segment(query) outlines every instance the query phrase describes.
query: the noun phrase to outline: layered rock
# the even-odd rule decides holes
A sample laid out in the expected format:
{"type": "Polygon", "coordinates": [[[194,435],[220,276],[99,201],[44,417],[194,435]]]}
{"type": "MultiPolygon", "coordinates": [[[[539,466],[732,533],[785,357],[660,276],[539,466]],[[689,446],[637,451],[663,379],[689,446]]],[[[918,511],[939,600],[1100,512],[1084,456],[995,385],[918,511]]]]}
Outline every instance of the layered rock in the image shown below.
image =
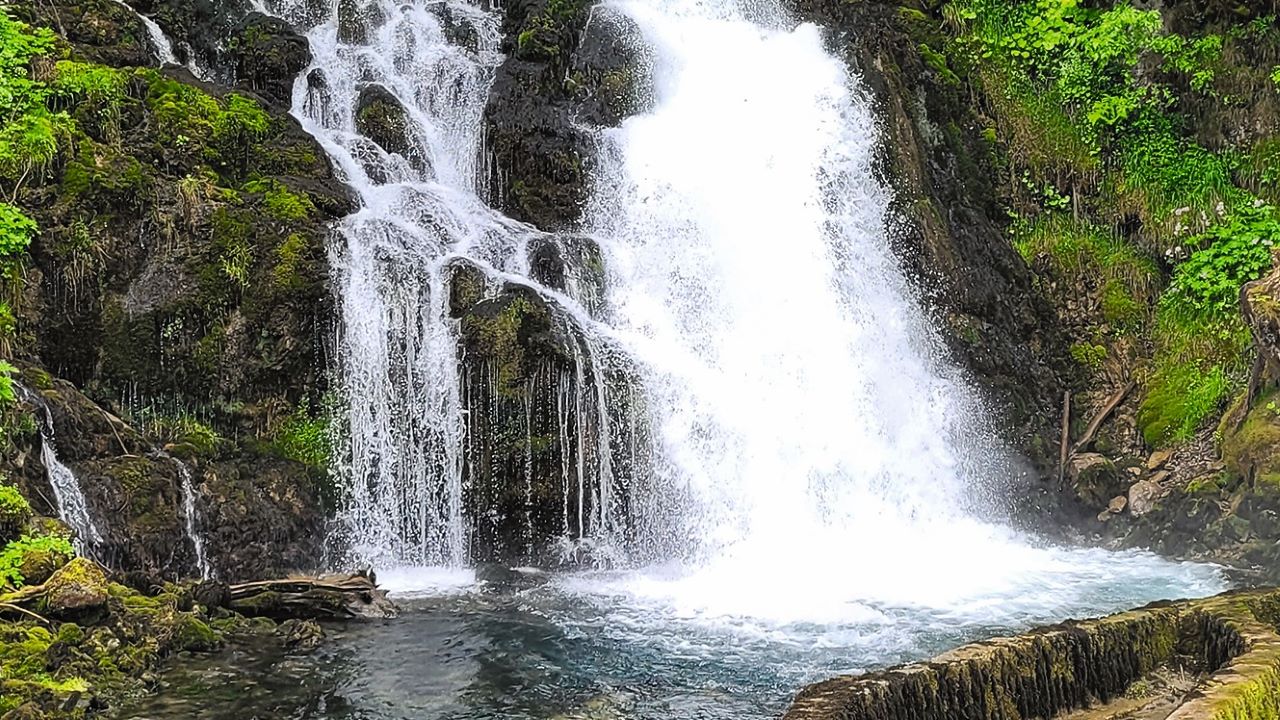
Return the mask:
{"type": "Polygon", "coordinates": [[[33,24],[98,30],[68,33],[64,62],[42,69],[41,82],[58,83],[77,74],[92,75],[99,89],[58,96],[74,121],[54,163],[19,186],[15,201],[40,227],[14,308],[18,327],[12,350],[32,400],[2,411],[0,470],[19,486],[42,514],[56,515],[40,452],[44,405],[57,429],[57,454],[79,478],[92,516],[102,518],[101,559],[114,566],[170,577],[197,572],[186,532],[180,473],[188,469],[216,571],[230,577],[282,571],[318,562],[322,452],[298,447],[299,427],[321,423],[315,413],[326,390],[326,345],[333,320],[326,251],[331,222],[351,210],[351,202],[318,144],[277,106],[288,80],[275,75],[306,64],[297,41],[278,40],[284,29],[254,17],[239,27],[261,44],[243,43],[245,73],[275,100],[204,84],[183,70],[128,67],[149,62],[140,21],[119,4],[57,0],[22,11],[33,24]]]}
{"type": "Polygon", "coordinates": [[[1143,703],[1126,702],[1125,695],[1158,670],[1199,673],[1193,692],[1178,689],[1167,708],[1168,697],[1151,700],[1145,709],[1171,719],[1258,720],[1274,717],[1273,702],[1280,676],[1279,594],[1274,590],[1229,594],[1205,600],[1155,605],[1097,620],[1064,623],[1025,634],[963,646],[929,661],[858,676],[841,677],[810,685],[798,694],[784,720],[948,720],[959,718],[1021,720],[1077,717],[1071,711],[1089,709],[1078,717],[1103,718],[1131,717],[1144,709],[1143,703]]]}

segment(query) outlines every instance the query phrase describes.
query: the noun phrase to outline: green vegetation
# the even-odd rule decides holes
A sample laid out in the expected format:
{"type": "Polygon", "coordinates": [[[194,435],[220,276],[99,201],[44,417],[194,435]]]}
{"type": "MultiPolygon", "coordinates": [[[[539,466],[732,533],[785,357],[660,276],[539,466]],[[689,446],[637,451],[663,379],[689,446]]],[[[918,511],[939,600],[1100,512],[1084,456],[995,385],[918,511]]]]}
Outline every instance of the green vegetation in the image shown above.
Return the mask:
{"type": "Polygon", "coordinates": [[[319,469],[329,468],[332,450],[331,420],[327,412],[313,412],[309,404],[304,402],[281,425],[274,437],[273,445],[282,456],[319,469]]]}
{"type": "Polygon", "coordinates": [[[310,198],[303,194],[292,193],[283,182],[272,179],[255,179],[245,184],[242,188],[243,192],[260,194],[268,214],[274,219],[286,222],[303,220],[316,211],[310,198]]]}
{"type": "MultiPolygon", "coordinates": [[[[1095,341],[1077,343],[1071,354],[1083,367],[1098,368],[1097,341],[1126,336],[1150,348],[1148,368],[1134,368],[1145,381],[1138,421],[1146,440],[1156,445],[1191,437],[1243,381],[1249,337],[1239,314],[1240,287],[1271,269],[1271,248],[1280,241],[1280,216],[1271,203],[1279,174],[1280,138],[1266,137],[1246,147],[1205,147],[1192,130],[1216,114],[1239,113],[1272,69],[1241,66],[1242,48],[1280,48],[1280,29],[1271,15],[1212,29],[1192,38],[1169,32],[1158,10],[1140,10],[1125,2],[1086,4],[1073,0],[952,0],[940,13],[955,35],[946,49],[946,67],[976,82],[991,106],[993,126],[983,136],[1003,144],[999,157],[1008,166],[1013,243],[1030,264],[1049,263],[1064,298],[1089,297],[1086,333],[1095,341]]],[[[940,61],[928,54],[923,59],[936,70],[940,61]]]]}
{"type": "Polygon", "coordinates": [[[33,537],[25,535],[18,539],[8,543],[0,552],[0,588],[7,586],[14,588],[20,588],[25,584],[24,569],[30,561],[32,556],[51,555],[55,557],[56,566],[60,566],[71,560],[75,554],[70,542],[64,537],[52,535],[33,537]]]}
{"type": "Polygon", "coordinates": [[[59,146],[71,133],[75,123],[65,113],[51,111],[47,105],[51,89],[45,84],[32,79],[29,67],[34,58],[51,53],[55,44],[55,35],[47,29],[34,30],[10,17],[0,8],[0,179],[8,182],[11,197],[29,179],[46,171],[56,156],[59,146]]]}

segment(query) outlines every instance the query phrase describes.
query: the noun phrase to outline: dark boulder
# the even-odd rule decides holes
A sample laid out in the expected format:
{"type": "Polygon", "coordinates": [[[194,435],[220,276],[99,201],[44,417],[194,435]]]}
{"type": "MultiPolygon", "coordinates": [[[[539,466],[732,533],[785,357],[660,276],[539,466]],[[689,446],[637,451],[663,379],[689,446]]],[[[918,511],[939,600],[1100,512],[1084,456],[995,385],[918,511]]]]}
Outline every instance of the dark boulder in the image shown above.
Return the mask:
{"type": "Polygon", "coordinates": [[[311,52],[307,39],[295,31],[284,21],[253,12],[234,27],[227,45],[233,62],[236,82],[252,90],[279,107],[286,108],[291,106],[294,81],[297,75],[311,63],[311,52]]]}
{"type": "Polygon", "coordinates": [[[414,169],[424,174],[429,173],[429,161],[422,152],[417,136],[419,131],[405,107],[393,93],[382,85],[370,84],[362,89],[358,98],[355,116],[355,124],[357,131],[377,144],[388,153],[398,154],[408,160],[414,169]]]}
{"type": "Polygon", "coordinates": [[[655,100],[653,82],[654,51],[643,38],[639,28],[633,20],[618,10],[606,5],[596,5],[591,11],[570,66],[570,75],[575,87],[574,96],[580,103],[577,115],[579,120],[595,125],[616,126],[627,117],[650,110],[655,100]]]}

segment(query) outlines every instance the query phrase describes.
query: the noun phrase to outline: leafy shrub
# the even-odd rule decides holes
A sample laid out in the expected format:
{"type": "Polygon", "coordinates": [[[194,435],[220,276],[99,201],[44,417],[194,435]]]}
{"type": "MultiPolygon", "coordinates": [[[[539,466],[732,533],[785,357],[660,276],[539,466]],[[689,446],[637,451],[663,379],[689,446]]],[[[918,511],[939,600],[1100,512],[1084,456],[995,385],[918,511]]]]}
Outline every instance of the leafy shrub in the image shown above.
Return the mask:
{"type": "Polygon", "coordinates": [[[0,539],[15,536],[25,525],[32,515],[32,510],[28,502],[15,487],[5,484],[3,475],[0,475],[0,539]]]}
{"type": "Polygon", "coordinates": [[[332,449],[329,418],[323,413],[313,414],[309,404],[304,402],[295,411],[281,426],[275,435],[273,443],[278,452],[285,457],[321,469],[328,467],[332,449]]]}
{"type": "Polygon", "coordinates": [[[0,409],[13,403],[16,399],[13,382],[13,375],[17,370],[14,366],[4,360],[0,360],[0,409]]]}
{"type": "Polygon", "coordinates": [[[0,264],[10,262],[24,254],[37,231],[37,223],[13,206],[0,201],[0,264]]]}
{"type": "Polygon", "coordinates": [[[69,561],[76,555],[69,539],[54,535],[34,537],[24,535],[20,538],[7,544],[0,553],[0,586],[7,585],[17,588],[22,586],[25,581],[21,569],[24,559],[30,553],[51,553],[61,557],[62,561],[69,561]]]}
{"type": "Polygon", "coordinates": [[[1270,268],[1272,248],[1280,244],[1280,221],[1274,208],[1260,202],[1239,208],[1220,223],[1215,225],[1192,243],[1199,246],[1176,270],[1170,287],[1162,301],[1177,312],[1213,315],[1233,314],[1238,309],[1240,292],[1244,283],[1258,278],[1270,268]]]}

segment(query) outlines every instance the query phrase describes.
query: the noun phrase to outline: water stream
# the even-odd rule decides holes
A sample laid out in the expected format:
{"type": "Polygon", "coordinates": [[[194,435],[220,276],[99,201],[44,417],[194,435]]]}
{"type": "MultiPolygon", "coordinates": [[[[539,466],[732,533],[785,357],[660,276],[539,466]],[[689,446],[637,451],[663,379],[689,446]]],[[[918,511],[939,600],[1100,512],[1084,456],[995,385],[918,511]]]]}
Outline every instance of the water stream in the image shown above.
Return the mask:
{"type": "Polygon", "coordinates": [[[46,470],[46,477],[53,492],[58,518],[76,533],[74,544],[78,552],[94,558],[103,540],[91,515],[86,498],[75,473],[60,460],[57,453],[55,425],[51,409],[39,394],[17,384],[18,391],[24,399],[37,406],[40,411],[41,460],[46,470]]]}

